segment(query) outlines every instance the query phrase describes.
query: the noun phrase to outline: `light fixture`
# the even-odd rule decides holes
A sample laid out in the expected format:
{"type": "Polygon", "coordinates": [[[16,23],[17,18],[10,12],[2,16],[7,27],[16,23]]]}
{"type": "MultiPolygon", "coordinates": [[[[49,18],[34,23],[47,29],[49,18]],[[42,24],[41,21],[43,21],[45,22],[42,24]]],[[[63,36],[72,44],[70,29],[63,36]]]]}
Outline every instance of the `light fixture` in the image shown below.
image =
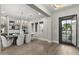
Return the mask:
{"type": "Polygon", "coordinates": [[[54,4],[56,8],[61,8],[65,6],[65,4],[54,4]]]}
{"type": "Polygon", "coordinates": [[[56,9],[62,8],[66,6],[69,6],[71,4],[50,4],[50,6],[56,9]]]}
{"type": "Polygon", "coordinates": [[[38,13],[38,15],[41,15],[41,13],[38,13]]]}

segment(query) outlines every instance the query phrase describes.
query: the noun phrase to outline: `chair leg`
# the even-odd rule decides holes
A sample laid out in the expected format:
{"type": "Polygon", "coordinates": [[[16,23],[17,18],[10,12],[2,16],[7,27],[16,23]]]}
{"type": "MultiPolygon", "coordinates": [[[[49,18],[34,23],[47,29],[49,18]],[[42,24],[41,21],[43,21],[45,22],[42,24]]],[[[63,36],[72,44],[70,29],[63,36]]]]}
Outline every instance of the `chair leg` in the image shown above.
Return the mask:
{"type": "Polygon", "coordinates": [[[2,50],[2,41],[0,39],[0,53],[2,50]]]}
{"type": "Polygon", "coordinates": [[[0,54],[2,52],[2,48],[0,48],[0,54]]]}

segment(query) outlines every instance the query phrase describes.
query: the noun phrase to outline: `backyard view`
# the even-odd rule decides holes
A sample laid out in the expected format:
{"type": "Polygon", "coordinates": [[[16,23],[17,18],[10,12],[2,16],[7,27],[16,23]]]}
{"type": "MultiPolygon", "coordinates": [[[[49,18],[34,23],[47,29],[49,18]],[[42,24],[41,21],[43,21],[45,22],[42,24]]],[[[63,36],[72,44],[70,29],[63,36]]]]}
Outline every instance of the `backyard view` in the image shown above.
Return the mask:
{"type": "Polygon", "coordinates": [[[65,42],[71,42],[72,36],[71,38],[72,34],[71,36],[72,27],[71,24],[71,20],[66,20],[62,21],[62,40],[65,42]]]}

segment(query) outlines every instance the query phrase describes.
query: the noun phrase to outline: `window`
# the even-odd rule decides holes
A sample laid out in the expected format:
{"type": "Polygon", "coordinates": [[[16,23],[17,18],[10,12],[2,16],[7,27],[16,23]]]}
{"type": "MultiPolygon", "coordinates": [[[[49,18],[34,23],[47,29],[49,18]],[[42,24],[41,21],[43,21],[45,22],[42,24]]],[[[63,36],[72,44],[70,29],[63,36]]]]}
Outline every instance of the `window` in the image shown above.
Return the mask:
{"type": "Polygon", "coordinates": [[[35,23],[35,32],[38,32],[38,23],[35,23]]]}
{"type": "Polygon", "coordinates": [[[43,22],[41,22],[39,23],[40,31],[41,32],[43,32],[43,22]]]}
{"type": "Polygon", "coordinates": [[[32,25],[32,32],[34,32],[34,23],[30,24],[32,25]]]}

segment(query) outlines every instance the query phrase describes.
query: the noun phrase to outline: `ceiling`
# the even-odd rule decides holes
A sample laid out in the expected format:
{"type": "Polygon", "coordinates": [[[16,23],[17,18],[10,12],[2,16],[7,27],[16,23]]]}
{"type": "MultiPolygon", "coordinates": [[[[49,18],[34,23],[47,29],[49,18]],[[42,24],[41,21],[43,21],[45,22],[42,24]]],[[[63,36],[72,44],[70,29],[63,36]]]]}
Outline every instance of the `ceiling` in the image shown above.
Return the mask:
{"type": "Polygon", "coordinates": [[[41,19],[42,18],[47,16],[45,16],[39,12],[28,6],[24,4],[1,4],[1,14],[5,16],[7,16],[16,17],[21,19],[25,19],[29,21],[34,19],[37,20],[41,19]]]}
{"type": "MultiPolygon", "coordinates": [[[[53,12],[55,12],[57,10],[61,9],[62,8],[62,9],[73,4],[34,4],[35,7],[32,7],[38,11],[45,15],[44,15],[49,17],[49,16],[52,16],[53,12]],[[40,10],[42,10],[42,11],[37,10],[38,7],[40,10]],[[42,13],[42,11],[43,11],[44,13],[42,13]],[[37,8],[34,8],[37,7],[37,8]],[[45,14],[46,13],[46,14],[45,14]],[[46,15],[47,14],[47,15],[46,15]]],[[[33,6],[33,4],[30,5],[33,6]]]]}
{"type": "Polygon", "coordinates": [[[58,8],[62,6],[63,7],[68,5],[61,4],[63,5],[49,4],[29,4],[31,5],[23,4],[1,4],[0,7],[1,5],[0,11],[1,9],[1,14],[5,16],[7,16],[16,17],[21,19],[25,19],[29,21],[34,20],[39,20],[45,17],[49,17],[52,16],[53,12],[58,8]]]}

